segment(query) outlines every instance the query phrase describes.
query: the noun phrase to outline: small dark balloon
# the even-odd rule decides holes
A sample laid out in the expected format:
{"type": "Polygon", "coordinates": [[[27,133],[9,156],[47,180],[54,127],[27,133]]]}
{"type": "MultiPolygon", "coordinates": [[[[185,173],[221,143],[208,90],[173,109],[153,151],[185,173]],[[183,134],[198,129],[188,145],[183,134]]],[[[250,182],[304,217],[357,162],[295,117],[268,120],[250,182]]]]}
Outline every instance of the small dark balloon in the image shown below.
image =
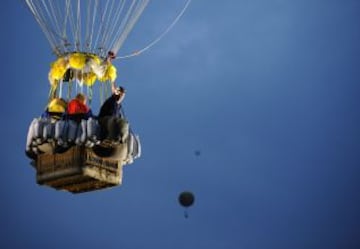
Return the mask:
{"type": "Polygon", "coordinates": [[[200,156],[201,155],[201,151],[199,150],[195,150],[194,154],[197,156],[200,156]]]}
{"type": "Polygon", "coordinates": [[[192,193],[188,191],[185,191],[181,193],[178,198],[180,204],[185,207],[189,207],[189,206],[193,205],[195,199],[193,194],[192,193]]]}

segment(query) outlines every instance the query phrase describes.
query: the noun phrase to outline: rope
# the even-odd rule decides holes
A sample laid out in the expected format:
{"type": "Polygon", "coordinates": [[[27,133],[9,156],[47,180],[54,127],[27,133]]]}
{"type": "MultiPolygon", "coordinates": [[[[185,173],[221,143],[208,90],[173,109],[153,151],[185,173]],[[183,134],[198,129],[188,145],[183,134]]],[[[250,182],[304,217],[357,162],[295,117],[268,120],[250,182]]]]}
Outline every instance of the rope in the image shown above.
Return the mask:
{"type": "MultiPolygon", "coordinates": [[[[113,39],[110,44],[115,44],[119,39],[120,38],[123,31],[125,27],[130,14],[129,9],[130,11],[133,5],[130,5],[127,12],[126,12],[120,20],[120,21],[116,27],[114,25],[114,28],[116,28],[115,34],[113,39]]],[[[124,0],[123,5],[121,8],[121,14],[123,14],[123,10],[125,10],[126,0],[125,2],[124,0]]],[[[110,48],[114,46],[109,46],[110,48]]],[[[113,52],[115,52],[114,50],[113,52]]]]}
{"type": "Polygon", "coordinates": [[[136,9],[132,12],[130,11],[134,8],[135,2],[135,0],[129,9],[128,14],[127,12],[126,19],[127,23],[124,27],[124,29],[121,34],[119,38],[111,49],[115,54],[119,51],[120,48],[123,44],[125,40],[137,21],[147,5],[149,1],[150,0],[141,0],[135,8],[136,9]]]}
{"type": "Polygon", "coordinates": [[[61,78],[60,82],[59,91],[59,98],[62,98],[62,91],[63,85],[63,81],[61,78]]]}
{"type": "Polygon", "coordinates": [[[52,49],[57,56],[60,56],[73,51],[91,52],[96,54],[101,57],[105,57],[108,51],[112,50],[117,53],[140,17],[150,0],[87,0],[86,4],[80,0],[58,0],[54,1],[46,0],[23,0],[39,25],[46,37],[52,49]]]}
{"type": "Polygon", "coordinates": [[[58,49],[61,50],[66,51],[65,44],[66,37],[66,33],[64,28],[64,24],[61,21],[62,13],[59,7],[58,1],[54,1],[56,2],[52,2],[51,7],[53,14],[53,15],[55,19],[55,23],[56,23],[59,35],[61,38],[61,42],[58,44],[57,45],[58,49]]]}
{"type": "MultiPolygon", "coordinates": [[[[114,0],[113,0],[110,5],[107,9],[105,14],[103,30],[102,31],[101,38],[99,43],[99,47],[101,48],[105,48],[107,46],[105,46],[107,39],[107,38],[110,34],[109,33],[109,26],[114,23],[112,19],[114,9],[114,0]]],[[[108,52],[106,51],[102,51],[103,53],[108,52]]],[[[110,3],[110,2],[111,1],[107,2],[110,3]]]]}
{"type": "Polygon", "coordinates": [[[53,16],[54,20],[54,26],[57,32],[58,33],[60,34],[61,33],[57,14],[55,12],[54,7],[52,3],[53,2],[50,2],[49,7],[48,9],[45,5],[45,9],[48,15],[49,16],[53,16]]]}
{"type": "Polygon", "coordinates": [[[109,42],[109,43],[108,47],[110,48],[113,46],[111,45],[115,43],[117,37],[119,37],[119,35],[117,35],[121,29],[119,27],[121,23],[121,19],[120,18],[122,15],[125,5],[125,1],[123,1],[121,2],[123,3],[118,5],[118,9],[114,12],[118,14],[116,14],[116,17],[114,21],[114,24],[111,30],[110,29],[111,39],[109,42]],[[113,35],[114,34],[116,35],[113,35]]]}
{"type": "Polygon", "coordinates": [[[98,0],[95,0],[93,11],[93,15],[92,22],[91,31],[89,35],[90,39],[89,38],[89,42],[90,52],[91,50],[94,54],[95,53],[95,49],[93,48],[91,48],[93,39],[94,28],[95,26],[96,15],[96,11],[98,7],[98,0]]]}
{"type": "Polygon", "coordinates": [[[73,14],[72,6],[70,6],[70,1],[72,0],[67,0],[68,5],[69,3],[67,10],[66,17],[68,17],[70,28],[71,33],[72,31],[72,39],[74,39],[76,44],[76,24],[73,14]]]}
{"type": "Polygon", "coordinates": [[[90,27],[91,21],[90,23],[91,6],[91,2],[88,2],[86,14],[86,18],[85,35],[85,47],[87,52],[89,52],[90,46],[90,42],[89,44],[90,38],[90,27]]]}
{"type": "Polygon", "coordinates": [[[80,50],[81,48],[81,18],[80,7],[81,9],[80,4],[80,0],[78,0],[77,9],[77,20],[76,31],[76,35],[75,44],[76,50],[80,50]]]}
{"type": "Polygon", "coordinates": [[[186,4],[185,5],[181,11],[174,20],[163,33],[159,35],[156,39],[151,42],[146,46],[145,47],[130,54],[123,56],[116,57],[115,60],[118,59],[124,59],[133,57],[139,55],[152,47],[160,41],[175,25],[183,15],[191,2],[191,0],[187,0],[186,4]]]}
{"type": "MultiPolygon", "coordinates": [[[[104,31],[104,17],[107,11],[108,6],[109,2],[110,1],[106,1],[105,7],[103,11],[100,4],[100,6],[99,6],[100,18],[99,29],[97,33],[97,36],[95,40],[95,46],[99,45],[98,44],[98,41],[101,33],[102,35],[104,31]]],[[[94,53],[98,54],[102,52],[100,46],[96,47],[98,48],[94,47],[95,52],[96,51],[98,50],[100,52],[96,52],[94,53]]]]}
{"type": "Polygon", "coordinates": [[[38,23],[44,34],[50,44],[51,48],[55,51],[56,49],[55,42],[53,41],[49,31],[47,30],[50,29],[46,24],[39,11],[36,10],[38,9],[37,6],[30,0],[25,0],[28,7],[28,8],[38,23]]]}
{"type": "Polygon", "coordinates": [[[68,51],[68,44],[67,29],[67,20],[69,19],[70,7],[70,1],[66,1],[65,9],[65,13],[63,14],[64,18],[63,25],[63,42],[64,52],[68,51]]]}

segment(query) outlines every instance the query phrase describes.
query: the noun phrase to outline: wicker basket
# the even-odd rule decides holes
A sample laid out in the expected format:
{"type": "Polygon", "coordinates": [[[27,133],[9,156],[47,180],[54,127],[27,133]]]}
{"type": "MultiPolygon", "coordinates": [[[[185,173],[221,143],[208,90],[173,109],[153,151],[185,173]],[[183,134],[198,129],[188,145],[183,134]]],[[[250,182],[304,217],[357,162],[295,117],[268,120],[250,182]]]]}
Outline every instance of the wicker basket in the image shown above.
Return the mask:
{"type": "Polygon", "coordinates": [[[58,190],[65,190],[74,193],[78,193],[97,190],[120,185],[122,178],[122,172],[123,162],[121,159],[107,158],[97,156],[92,149],[86,148],[82,146],[74,146],[65,152],[60,154],[43,154],[39,155],[36,161],[37,179],[37,183],[41,185],[46,185],[54,188],[58,190]]]}

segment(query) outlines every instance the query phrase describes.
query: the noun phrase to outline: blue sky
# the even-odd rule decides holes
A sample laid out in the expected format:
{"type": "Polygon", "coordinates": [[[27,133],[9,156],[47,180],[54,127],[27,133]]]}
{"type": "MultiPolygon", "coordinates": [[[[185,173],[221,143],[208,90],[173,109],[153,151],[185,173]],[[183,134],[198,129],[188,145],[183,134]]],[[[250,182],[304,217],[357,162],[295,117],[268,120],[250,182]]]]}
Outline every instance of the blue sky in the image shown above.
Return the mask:
{"type": "MultiPolygon", "coordinates": [[[[2,171],[0,178],[1,209],[0,216],[0,248],[174,248],[230,248],[291,248],[295,249],[342,248],[360,248],[360,146],[359,75],[360,55],[360,2],[355,0],[271,0],[215,1],[193,0],[188,10],[172,31],[150,50],[135,58],[116,62],[119,74],[118,83],[124,85],[128,91],[124,106],[132,127],[141,136],[143,155],[135,163],[124,168],[123,185],[112,189],[77,195],[57,191],[36,185],[35,173],[24,153],[27,129],[32,119],[40,114],[45,106],[49,88],[47,78],[49,64],[55,59],[44,36],[22,1],[3,1],[1,11],[1,21],[3,57],[1,64],[2,79],[0,101],[3,116],[0,129],[3,142],[1,149],[2,171]],[[189,219],[184,218],[182,209],[177,202],[177,195],[184,190],[194,191],[196,198],[195,204],[189,211],[189,219]],[[201,150],[201,156],[195,156],[194,150],[201,150]]],[[[175,16],[185,2],[179,0],[171,4],[166,1],[152,1],[128,40],[124,49],[137,49],[157,36],[175,16]]]]}

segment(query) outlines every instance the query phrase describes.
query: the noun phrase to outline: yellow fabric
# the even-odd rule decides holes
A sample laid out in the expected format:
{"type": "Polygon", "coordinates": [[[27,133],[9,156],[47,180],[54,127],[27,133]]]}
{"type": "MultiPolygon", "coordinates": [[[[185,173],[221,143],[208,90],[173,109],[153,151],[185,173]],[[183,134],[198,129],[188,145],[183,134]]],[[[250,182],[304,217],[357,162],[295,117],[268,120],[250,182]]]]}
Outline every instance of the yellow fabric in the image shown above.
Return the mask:
{"type": "Polygon", "coordinates": [[[53,98],[48,105],[48,111],[51,112],[56,112],[61,113],[65,112],[67,104],[66,103],[64,100],[57,98],[53,98]]]}
{"type": "Polygon", "coordinates": [[[61,57],[51,64],[51,68],[49,74],[49,78],[53,80],[58,80],[62,79],[68,67],[68,63],[66,59],[63,57],[61,57]]]}
{"type": "Polygon", "coordinates": [[[90,73],[84,73],[83,75],[83,79],[84,83],[88,86],[92,86],[95,82],[97,78],[95,74],[92,72],[88,72],[90,73]]]}
{"type": "Polygon", "coordinates": [[[96,62],[99,66],[101,64],[101,60],[98,56],[93,54],[89,54],[88,56],[92,59],[95,61],[93,62],[96,62]]]}
{"type": "Polygon", "coordinates": [[[114,82],[116,80],[117,76],[117,71],[116,67],[110,64],[107,67],[107,68],[103,77],[99,79],[102,82],[109,81],[114,82]]]}
{"type": "Polygon", "coordinates": [[[79,70],[83,69],[86,63],[86,54],[82,53],[74,53],[69,56],[69,63],[70,67],[74,68],[75,69],[79,70]]]}

